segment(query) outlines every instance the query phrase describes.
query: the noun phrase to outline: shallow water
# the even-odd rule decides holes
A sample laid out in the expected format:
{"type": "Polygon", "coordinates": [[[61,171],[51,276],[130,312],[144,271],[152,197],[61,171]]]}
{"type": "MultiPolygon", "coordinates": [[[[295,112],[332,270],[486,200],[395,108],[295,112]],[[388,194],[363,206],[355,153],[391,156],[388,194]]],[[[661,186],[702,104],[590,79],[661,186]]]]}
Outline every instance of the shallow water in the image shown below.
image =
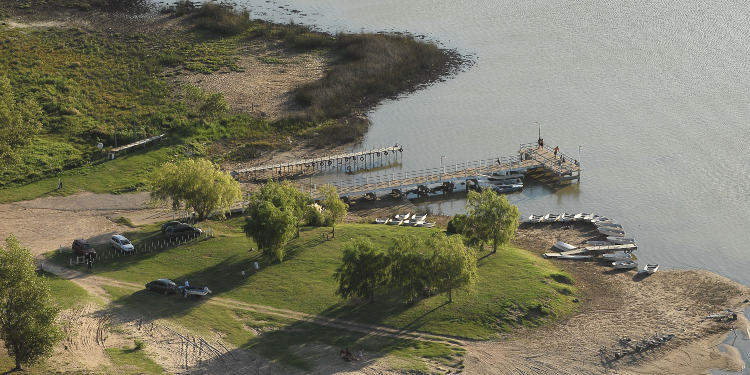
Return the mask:
{"type": "MultiPolygon", "coordinates": [[[[290,1],[240,0],[252,8],[254,17],[316,25],[328,31],[409,31],[474,57],[476,65],[450,79],[395,101],[384,102],[370,114],[373,124],[362,147],[404,143],[403,170],[412,170],[439,166],[442,154],[446,164],[515,153],[520,143],[536,141],[538,121],[546,142],[573,156],[582,144],[582,181],[577,185],[555,192],[538,185],[508,197],[527,215],[532,213],[593,211],[616,219],[638,242],[640,260],[659,263],[665,268],[705,268],[750,285],[747,219],[750,209],[750,158],[748,154],[750,123],[750,72],[748,66],[750,43],[750,5],[741,1],[589,1],[427,1],[303,0],[290,1]]],[[[460,200],[430,204],[435,212],[454,213],[464,209],[460,200]]]]}

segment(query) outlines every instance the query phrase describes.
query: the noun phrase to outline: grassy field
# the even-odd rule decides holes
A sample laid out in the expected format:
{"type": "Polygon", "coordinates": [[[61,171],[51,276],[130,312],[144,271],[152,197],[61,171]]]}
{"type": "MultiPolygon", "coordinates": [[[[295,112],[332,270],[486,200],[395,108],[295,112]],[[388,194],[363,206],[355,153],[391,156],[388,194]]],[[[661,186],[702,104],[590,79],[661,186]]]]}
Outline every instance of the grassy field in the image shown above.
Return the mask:
{"type": "Polygon", "coordinates": [[[66,280],[49,273],[44,273],[43,277],[47,278],[51,291],[54,303],[63,310],[72,308],[95,300],[87,291],[70,280],[66,280]]]}
{"type": "MultiPolygon", "coordinates": [[[[83,190],[114,193],[146,189],[148,172],[163,162],[180,157],[208,156],[216,160],[246,160],[270,149],[289,147],[288,138],[320,146],[354,141],[366,133],[368,122],[356,116],[385,98],[391,97],[437,78],[448,70],[452,55],[431,44],[417,41],[408,36],[389,36],[374,34],[329,35],[296,25],[281,25],[260,21],[248,22],[234,35],[216,34],[199,25],[199,17],[183,16],[195,25],[180,32],[122,33],[110,30],[84,31],[74,28],[14,28],[0,22],[0,74],[8,77],[16,101],[32,100],[42,109],[38,119],[42,128],[24,144],[13,147],[11,157],[0,156],[0,203],[83,190]],[[204,98],[193,98],[174,83],[173,77],[186,73],[210,73],[222,70],[240,70],[237,62],[248,44],[258,40],[277,49],[330,55],[333,62],[329,73],[320,82],[298,88],[294,96],[306,114],[269,122],[243,114],[224,112],[208,115],[201,110],[204,98]],[[120,161],[105,161],[106,149],[115,146],[115,132],[120,145],[151,135],[167,133],[168,141],[120,161]],[[211,152],[214,142],[219,142],[226,153],[211,152]],[[64,190],[55,190],[58,177],[63,179],[64,190]],[[105,151],[96,149],[97,142],[104,143],[105,151]],[[379,53],[384,49],[394,53],[379,53]]],[[[49,7],[64,6],[69,2],[52,2],[38,5],[49,7]]]]}
{"type": "MultiPolygon", "coordinates": [[[[348,224],[337,227],[337,238],[329,241],[321,239],[324,228],[303,228],[300,238],[289,244],[289,258],[280,264],[263,265],[259,272],[243,277],[241,271],[251,269],[252,262],[260,258],[255,245],[241,230],[242,219],[233,219],[228,221],[213,223],[216,238],[201,240],[163,252],[104,260],[96,265],[93,272],[103,276],[142,284],[153,279],[165,277],[181,283],[188,279],[192,285],[208,285],[216,295],[241,301],[364,322],[478,339],[485,339],[518,326],[534,326],[566,315],[574,311],[576,290],[569,276],[547,261],[524,250],[510,247],[499,250],[497,254],[486,257],[478,262],[478,281],[476,290],[470,294],[459,290],[454,297],[454,302],[449,304],[445,295],[432,296],[413,304],[403,304],[398,293],[378,294],[375,303],[342,300],[334,294],[336,283],[332,276],[341,259],[340,247],[351,237],[366,237],[382,248],[389,247],[394,237],[406,233],[425,237],[437,229],[348,224]]],[[[125,233],[135,244],[160,238],[155,225],[125,233]]],[[[67,254],[53,254],[51,259],[62,264],[67,263],[67,254]]]]}
{"type": "Polygon", "coordinates": [[[106,351],[113,363],[117,374],[122,375],[139,375],[143,374],[154,375],[158,375],[165,374],[162,368],[146,355],[143,350],[138,350],[134,347],[125,347],[121,348],[107,348],[106,351]]]}

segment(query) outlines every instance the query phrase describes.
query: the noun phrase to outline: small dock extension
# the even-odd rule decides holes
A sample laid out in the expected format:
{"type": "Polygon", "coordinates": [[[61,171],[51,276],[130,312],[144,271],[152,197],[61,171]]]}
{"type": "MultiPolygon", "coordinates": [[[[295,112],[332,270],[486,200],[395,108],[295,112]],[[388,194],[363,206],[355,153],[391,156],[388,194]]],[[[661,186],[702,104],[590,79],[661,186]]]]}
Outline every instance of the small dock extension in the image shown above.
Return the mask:
{"type": "Polygon", "coordinates": [[[398,161],[404,147],[397,144],[393,146],[348,153],[331,155],[282,163],[252,167],[231,171],[230,174],[239,180],[252,180],[257,181],[266,179],[308,174],[329,171],[338,171],[352,173],[361,170],[382,167],[398,161]]]}

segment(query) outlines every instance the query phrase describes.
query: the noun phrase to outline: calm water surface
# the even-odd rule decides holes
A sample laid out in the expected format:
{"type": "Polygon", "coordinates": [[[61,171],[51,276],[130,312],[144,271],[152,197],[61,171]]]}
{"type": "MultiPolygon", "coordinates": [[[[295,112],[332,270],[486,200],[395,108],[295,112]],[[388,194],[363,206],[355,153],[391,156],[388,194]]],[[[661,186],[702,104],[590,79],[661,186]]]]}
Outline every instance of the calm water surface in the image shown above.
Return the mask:
{"type": "MultiPolygon", "coordinates": [[[[403,169],[412,170],[440,166],[440,155],[446,155],[445,163],[515,154],[520,143],[536,141],[537,120],[547,143],[575,156],[581,144],[584,171],[580,185],[554,192],[538,186],[508,197],[527,215],[532,213],[593,211],[616,219],[639,241],[639,258],[670,268],[705,268],[750,285],[750,177],[750,98],[750,4],[742,1],[586,1],[429,1],[301,0],[293,1],[239,0],[252,8],[254,17],[316,25],[327,31],[409,31],[474,57],[475,63],[468,71],[399,100],[383,103],[370,114],[373,123],[363,147],[404,143],[403,169]]],[[[463,211],[462,201],[431,204],[432,210],[453,213],[463,211]]]]}

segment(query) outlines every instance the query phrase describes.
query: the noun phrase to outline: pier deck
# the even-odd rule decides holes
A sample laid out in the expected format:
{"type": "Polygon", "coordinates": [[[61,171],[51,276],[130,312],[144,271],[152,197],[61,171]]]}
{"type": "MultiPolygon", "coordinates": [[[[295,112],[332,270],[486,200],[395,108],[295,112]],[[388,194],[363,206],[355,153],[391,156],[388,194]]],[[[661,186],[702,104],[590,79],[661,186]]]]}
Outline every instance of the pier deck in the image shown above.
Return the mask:
{"type": "MultiPolygon", "coordinates": [[[[495,172],[520,173],[526,176],[530,176],[550,185],[557,186],[567,184],[580,179],[581,166],[578,161],[558,152],[556,156],[552,148],[546,147],[539,147],[534,144],[522,144],[519,149],[518,155],[473,161],[461,162],[451,165],[415,171],[405,171],[387,174],[360,177],[352,180],[330,183],[337,187],[340,196],[347,196],[383,193],[389,193],[394,190],[402,193],[413,192],[417,194],[431,192],[441,189],[445,192],[452,191],[456,184],[466,183],[470,181],[476,182],[495,172]]],[[[312,196],[317,197],[317,190],[312,190],[312,196]]]]}

